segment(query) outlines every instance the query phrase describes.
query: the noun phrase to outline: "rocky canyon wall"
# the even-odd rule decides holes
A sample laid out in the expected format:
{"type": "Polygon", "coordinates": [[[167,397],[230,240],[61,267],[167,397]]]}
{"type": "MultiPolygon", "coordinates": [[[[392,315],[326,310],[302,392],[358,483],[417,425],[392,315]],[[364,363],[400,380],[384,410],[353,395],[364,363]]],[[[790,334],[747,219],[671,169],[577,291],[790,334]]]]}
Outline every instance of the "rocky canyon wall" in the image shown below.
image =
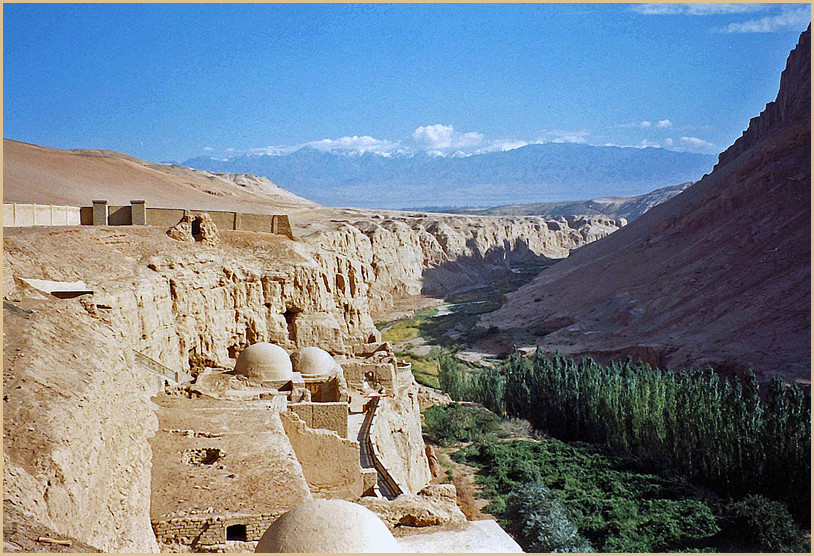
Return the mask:
{"type": "Polygon", "coordinates": [[[625,225],[625,220],[600,217],[493,217],[409,214],[360,214],[358,218],[349,217],[334,221],[335,229],[306,233],[303,239],[317,248],[317,260],[325,266],[333,266],[331,261],[349,259],[359,266],[358,274],[367,281],[370,309],[377,310],[388,307],[396,297],[423,294],[440,296],[460,288],[490,280],[508,271],[512,264],[531,263],[546,258],[564,258],[573,249],[605,236],[625,225]]]}

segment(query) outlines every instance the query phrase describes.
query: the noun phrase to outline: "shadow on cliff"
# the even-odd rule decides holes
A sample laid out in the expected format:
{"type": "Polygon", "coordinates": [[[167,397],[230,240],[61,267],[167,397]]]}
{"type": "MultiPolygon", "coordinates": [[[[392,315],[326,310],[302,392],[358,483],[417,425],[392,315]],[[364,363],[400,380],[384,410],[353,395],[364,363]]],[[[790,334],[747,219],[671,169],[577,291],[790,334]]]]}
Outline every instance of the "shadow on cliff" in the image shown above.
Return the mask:
{"type": "MultiPolygon", "coordinates": [[[[422,294],[443,299],[448,303],[444,307],[444,311],[432,317],[422,319],[417,323],[421,336],[432,344],[447,347],[453,347],[461,342],[468,343],[475,325],[482,315],[500,308],[504,304],[505,294],[514,291],[531,281],[543,270],[559,260],[536,254],[530,250],[525,242],[517,241],[513,248],[507,240],[502,247],[489,250],[485,255],[478,254],[459,258],[425,270],[422,294]]],[[[471,243],[469,248],[478,253],[471,243]]]]}
{"type": "Polygon", "coordinates": [[[422,274],[423,282],[421,294],[438,298],[445,298],[457,292],[491,285],[498,281],[504,280],[514,274],[526,274],[528,269],[537,269],[537,273],[557,260],[533,252],[525,240],[517,240],[513,245],[506,239],[501,247],[494,247],[482,254],[473,239],[469,239],[466,244],[472,254],[425,269],[422,274]]]}

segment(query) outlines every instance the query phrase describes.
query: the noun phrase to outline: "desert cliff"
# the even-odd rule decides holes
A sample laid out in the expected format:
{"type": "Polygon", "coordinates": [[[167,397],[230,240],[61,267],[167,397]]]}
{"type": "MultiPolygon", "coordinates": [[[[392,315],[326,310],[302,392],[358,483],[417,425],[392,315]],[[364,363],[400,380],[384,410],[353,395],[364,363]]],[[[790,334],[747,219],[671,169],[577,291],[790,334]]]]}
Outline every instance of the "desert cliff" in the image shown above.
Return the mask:
{"type": "Polygon", "coordinates": [[[480,325],[538,332],[537,344],[547,351],[574,354],[589,353],[602,357],[635,356],[655,364],[673,367],[710,364],[726,372],[750,367],[764,377],[776,373],[790,380],[810,380],[810,28],[789,56],[777,97],[724,154],[713,172],[671,200],[651,210],[619,232],[576,251],[570,258],[552,266],[527,286],[508,296],[508,302],[499,310],[482,318],[480,325]]]}

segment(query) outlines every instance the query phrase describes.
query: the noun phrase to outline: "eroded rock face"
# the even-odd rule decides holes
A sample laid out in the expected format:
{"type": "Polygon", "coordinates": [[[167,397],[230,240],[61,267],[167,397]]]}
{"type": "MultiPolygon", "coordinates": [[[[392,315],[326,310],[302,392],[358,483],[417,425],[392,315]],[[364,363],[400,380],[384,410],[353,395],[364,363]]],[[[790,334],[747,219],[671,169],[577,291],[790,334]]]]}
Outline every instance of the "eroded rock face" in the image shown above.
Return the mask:
{"type": "MultiPolygon", "coordinates": [[[[391,215],[384,218],[348,218],[338,223],[335,230],[321,230],[303,238],[321,249],[318,258],[323,265],[333,266],[344,260],[344,267],[355,266],[369,289],[370,307],[375,310],[390,306],[395,297],[422,294],[443,295],[461,287],[483,282],[507,272],[512,264],[531,263],[542,259],[566,257],[571,250],[601,238],[625,225],[625,220],[600,217],[485,217],[450,215],[391,215]]],[[[338,282],[352,291],[359,286],[337,268],[338,282]]]]}
{"type": "MultiPolygon", "coordinates": [[[[146,552],[158,549],[150,525],[150,437],[158,426],[149,397],[159,381],[135,363],[133,351],[138,351],[171,369],[196,372],[208,367],[233,368],[235,356],[250,343],[273,342],[289,350],[316,345],[333,354],[351,353],[362,344],[374,346],[379,337],[370,315],[372,306],[384,307],[396,296],[445,291],[508,269],[513,262],[562,255],[592,238],[595,221],[580,224],[531,218],[484,219],[470,218],[401,217],[341,224],[338,229],[314,234],[306,242],[265,234],[262,241],[230,231],[205,250],[193,242],[176,242],[159,229],[149,227],[9,230],[4,239],[4,319],[9,332],[4,348],[5,484],[5,496],[14,508],[26,510],[33,520],[106,551],[146,552]],[[95,294],[72,300],[59,300],[19,288],[13,277],[86,282],[95,294]],[[26,313],[30,304],[39,304],[33,314],[26,313]]],[[[414,380],[409,371],[396,373],[396,393],[375,423],[388,466],[408,493],[420,491],[431,478],[421,434],[420,409],[414,380]]]]}
{"type": "Polygon", "coordinates": [[[402,494],[391,501],[380,498],[363,498],[358,502],[372,511],[391,529],[402,526],[415,527],[425,527],[461,523],[466,522],[466,517],[458,507],[456,501],[456,490],[453,484],[430,484],[415,494],[402,494]]]}
{"type": "Polygon", "coordinates": [[[184,242],[200,242],[205,245],[214,246],[220,244],[220,236],[217,227],[207,212],[199,215],[187,215],[183,216],[179,223],[167,230],[167,235],[173,239],[184,242]]]}
{"type": "Polygon", "coordinates": [[[104,552],[154,552],[158,549],[149,519],[151,450],[147,442],[158,426],[150,396],[158,392],[158,380],[134,364],[132,352],[118,334],[86,313],[76,302],[51,298],[29,309],[11,301],[4,303],[4,323],[6,330],[4,345],[4,500],[34,523],[80,540],[104,552]]]}

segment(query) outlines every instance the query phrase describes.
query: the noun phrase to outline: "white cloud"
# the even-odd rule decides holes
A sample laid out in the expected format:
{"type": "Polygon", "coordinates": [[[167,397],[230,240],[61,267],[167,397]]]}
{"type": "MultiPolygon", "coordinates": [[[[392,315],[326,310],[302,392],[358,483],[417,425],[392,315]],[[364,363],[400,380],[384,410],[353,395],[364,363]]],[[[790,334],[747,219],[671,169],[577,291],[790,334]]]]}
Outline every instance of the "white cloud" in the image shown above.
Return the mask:
{"type": "Polygon", "coordinates": [[[545,143],[549,142],[554,143],[573,143],[582,144],[587,143],[591,132],[583,130],[575,131],[551,130],[543,130],[535,143],[545,143]]]}
{"type": "Polygon", "coordinates": [[[711,149],[716,148],[714,144],[710,142],[697,137],[687,136],[682,136],[679,141],[683,144],[689,147],[699,149],[711,149]]]}
{"type": "Polygon", "coordinates": [[[392,151],[398,147],[399,143],[386,140],[377,139],[368,135],[360,136],[346,136],[335,139],[324,139],[305,143],[304,146],[309,146],[324,151],[349,151],[356,154],[362,154],[367,152],[382,153],[392,151]]]}
{"type": "Polygon", "coordinates": [[[649,121],[643,121],[638,125],[643,128],[648,128],[651,126],[651,122],[649,121]]]}
{"type": "Polygon", "coordinates": [[[367,135],[359,136],[354,135],[341,137],[336,139],[329,138],[292,145],[269,146],[250,150],[249,154],[279,156],[289,154],[305,147],[310,147],[325,152],[342,152],[352,154],[363,154],[369,152],[384,155],[388,155],[394,152],[402,145],[398,142],[379,139],[367,135]]]}
{"type": "Polygon", "coordinates": [[[456,131],[452,125],[434,124],[426,126],[420,126],[413,131],[412,136],[413,140],[428,150],[453,149],[459,149],[476,146],[482,143],[484,138],[483,134],[476,132],[467,132],[463,133],[456,131]]]}
{"type": "Polygon", "coordinates": [[[665,147],[671,147],[674,145],[674,141],[673,139],[668,137],[669,138],[664,139],[663,143],[665,147]]]}
{"type": "Polygon", "coordinates": [[[731,23],[724,27],[715,30],[725,33],[769,33],[781,31],[803,31],[810,21],[810,7],[807,6],[803,8],[785,9],[778,15],[768,16],[739,23],[731,23]]]}
{"type": "Polygon", "coordinates": [[[215,150],[214,148],[209,146],[206,146],[202,148],[203,153],[204,152],[212,152],[215,150]]]}
{"type": "Polygon", "coordinates": [[[750,3],[730,3],[726,4],[720,3],[652,3],[650,4],[637,4],[631,7],[630,10],[637,13],[645,15],[684,15],[701,16],[727,14],[751,13],[765,10],[768,6],[766,4],[750,3]]]}
{"type": "Polygon", "coordinates": [[[668,128],[673,126],[672,122],[668,119],[663,119],[665,120],[659,120],[655,125],[659,128],[668,128]]]}
{"type": "Polygon", "coordinates": [[[637,146],[640,148],[660,148],[661,146],[660,144],[646,139],[643,139],[637,146]]]}

